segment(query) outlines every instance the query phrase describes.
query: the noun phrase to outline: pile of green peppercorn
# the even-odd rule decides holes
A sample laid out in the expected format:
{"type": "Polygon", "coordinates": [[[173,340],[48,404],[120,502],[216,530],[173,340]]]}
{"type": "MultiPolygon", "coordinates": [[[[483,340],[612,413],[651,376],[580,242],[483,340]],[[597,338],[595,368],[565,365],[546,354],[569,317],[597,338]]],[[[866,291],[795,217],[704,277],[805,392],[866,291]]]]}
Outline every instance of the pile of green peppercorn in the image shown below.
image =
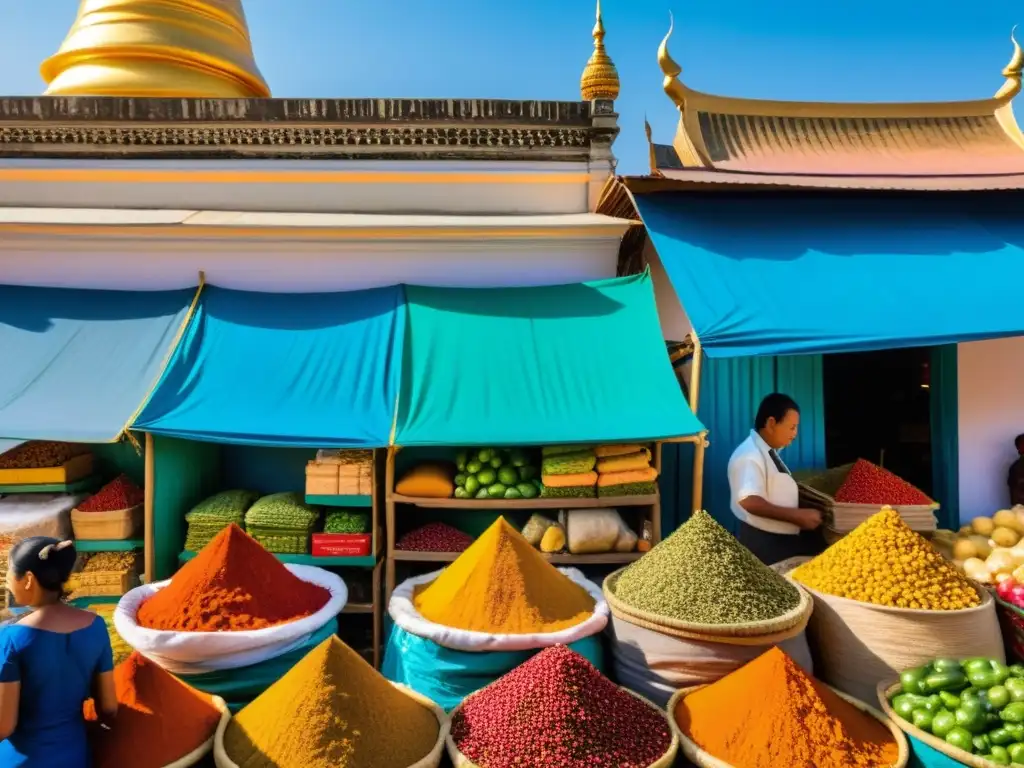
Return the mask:
{"type": "Polygon", "coordinates": [[[999,765],[1024,764],[1024,665],[1016,664],[1009,666],[997,660],[982,658],[963,660],[939,659],[925,666],[904,671],[900,678],[901,690],[892,697],[891,704],[897,715],[922,730],[944,741],[951,746],[981,757],[999,765]]]}

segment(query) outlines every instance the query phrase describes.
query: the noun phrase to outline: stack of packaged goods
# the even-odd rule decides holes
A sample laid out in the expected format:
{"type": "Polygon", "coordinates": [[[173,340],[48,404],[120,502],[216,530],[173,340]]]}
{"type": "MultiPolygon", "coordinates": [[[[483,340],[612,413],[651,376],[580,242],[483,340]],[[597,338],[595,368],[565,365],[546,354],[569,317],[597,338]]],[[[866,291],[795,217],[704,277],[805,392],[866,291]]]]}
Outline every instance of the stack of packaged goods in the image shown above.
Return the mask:
{"type": "Polygon", "coordinates": [[[71,520],[75,538],[85,540],[117,540],[128,539],[138,534],[142,526],[144,497],[144,491],[123,473],[104,486],[95,494],[76,506],[71,513],[71,520]]]}
{"type": "Polygon", "coordinates": [[[556,569],[501,517],[445,570],[409,579],[394,591],[388,609],[394,624],[385,652],[383,671],[389,679],[406,685],[450,710],[467,695],[495,680],[547,646],[572,643],[573,648],[601,667],[601,644],[599,635],[607,623],[607,608],[598,587],[574,569],[556,569]]]}
{"type": "Polygon", "coordinates": [[[288,554],[309,554],[310,539],[319,519],[319,511],[305,502],[302,494],[291,492],[285,492],[265,496],[256,501],[245,514],[246,531],[269,552],[288,554]]]}
{"type": "Polygon", "coordinates": [[[596,467],[598,475],[597,483],[599,496],[652,495],[657,492],[657,470],[651,465],[652,455],[649,448],[636,444],[598,446],[595,450],[597,459],[596,467]]]}
{"type": "Polygon", "coordinates": [[[306,493],[312,495],[369,495],[373,493],[373,450],[323,450],[318,451],[315,459],[308,462],[306,468],[306,493]]]}
{"type": "Polygon", "coordinates": [[[611,631],[614,666],[618,681],[663,706],[676,691],[694,685],[713,683],[777,644],[809,671],[813,668],[805,630],[813,605],[809,595],[789,580],[767,567],[703,510],[698,512],[676,531],[635,562],[607,577],[603,590],[612,612],[611,631]]]}
{"type": "Polygon", "coordinates": [[[223,697],[234,710],[245,705],[299,660],[312,646],[338,631],[337,618],[347,599],[347,590],[340,576],[312,566],[283,564],[235,524],[223,530],[212,542],[179,570],[170,581],[143,585],[121,599],[114,617],[118,632],[136,650],[196,688],[223,697]]]}
{"type": "Polygon", "coordinates": [[[449,754],[454,765],[487,768],[516,768],[520,766],[543,766],[547,768],[591,768],[598,765],[619,768],[670,768],[674,763],[679,746],[664,712],[653,704],[607,679],[588,661],[563,645],[546,649],[485,688],[471,695],[452,713],[449,754]]]}
{"type": "Polygon", "coordinates": [[[119,634],[114,624],[115,603],[95,603],[86,605],[86,609],[100,616],[105,623],[111,643],[113,654],[113,660],[115,665],[119,664],[132,654],[133,650],[119,634]]]}
{"type": "Polygon", "coordinates": [[[435,768],[439,765],[450,724],[443,710],[428,698],[390,683],[336,636],[318,644],[261,695],[239,712],[217,735],[214,752],[219,768],[261,767],[294,768],[435,768]]]}
{"type": "Polygon", "coordinates": [[[542,487],[541,496],[545,498],[586,498],[595,497],[598,475],[594,470],[597,463],[597,457],[592,446],[547,446],[542,449],[541,476],[542,487]]]}
{"type": "Polygon", "coordinates": [[[994,600],[987,590],[970,581],[923,537],[909,528],[896,511],[885,508],[818,556],[794,569],[790,576],[812,594],[816,606],[809,627],[818,650],[819,675],[825,682],[863,701],[874,700],[878,683],[895,678],[901,670],[923,664],[935,658],[965,658],[980,657],[1005,659],[994,600]]]}
{"type": "Polygon", "coordinates": [[[225,528],[233,524],[240,527],[244,525],[246,511],[260,497],[258,492],[244,490],[227,490],[207,498],[195,506],[185,517],[188,526],[185,545],[186,551],[197,552],[206,546],[225,528]]]}
{"type": "Polygon", "coordinates": [[[792,768],[803,765],[818,768],[901,768],[908,764],[909,752],[906,738],[884,714],[851,697],[842,695],[815,679],[778,648],[773,648],[711,685],[680,690],[671,700],[668,713],[681,744],[681,750],[692,763],[702,766],[741,766],[745,768],[792,768]]]}
{"type": "Polygon", "coordinates": [[[69,599],[75,600],[92,597],[119,597],[137,586],[139,582],[140,560],[137,552],[100,552],[83,557],[84,565],[73,574],[74,590],[69,594],[69,599]]]}

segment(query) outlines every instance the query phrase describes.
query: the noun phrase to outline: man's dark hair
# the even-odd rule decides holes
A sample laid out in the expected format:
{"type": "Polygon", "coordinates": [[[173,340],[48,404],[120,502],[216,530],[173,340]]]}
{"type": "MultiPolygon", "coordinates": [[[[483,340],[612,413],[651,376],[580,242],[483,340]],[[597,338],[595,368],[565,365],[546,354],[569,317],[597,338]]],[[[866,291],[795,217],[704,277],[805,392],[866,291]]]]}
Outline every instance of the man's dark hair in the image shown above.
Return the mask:
{"type": "Polygon", "coordinates": [[[1022,443],[1024,443],[1024,434],[1019,434],[1015,439],[1014,443],[1015,447],[1018,451],[1022,451],[1022,443]]]}
{"type": "Polygon", "coordinates": [[[774,418],[777,423],[782,421],[790,410],[800,412],[799,407],[793,398],[787,395],[779,393],[772,393],[765,397],[760,404],[755,419],[755,429],[760,430],[766,426],[769,418],[774,418]]]}

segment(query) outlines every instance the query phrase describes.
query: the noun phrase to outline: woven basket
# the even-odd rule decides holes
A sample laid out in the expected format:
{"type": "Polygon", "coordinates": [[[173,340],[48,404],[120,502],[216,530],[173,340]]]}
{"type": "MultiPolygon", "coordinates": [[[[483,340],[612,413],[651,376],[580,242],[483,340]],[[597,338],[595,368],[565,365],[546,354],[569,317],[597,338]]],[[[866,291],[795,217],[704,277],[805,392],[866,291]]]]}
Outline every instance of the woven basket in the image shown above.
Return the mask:
{"type": "MultiPolygon", "coordinates": [[[[834,497],[854,465],[852,463],[830,469],[810,477],[806,477],[798,482],[801,495],[801,504],[820,509],[825,513],[827,528],[840,535],[850,532],[866,519],[879,511],[882,505],[874,504],[857,504],[836,502],[834,497]]],[[[937,521],[933,512],[940,506],[934,502],[928,505],[888,505],[898,512],[911,529],[920,532],[929,532],[937,529],[937,521]]]]}
{"type": "MultiPolygon", "coordinates": [[[[670,722],[670,731],[672,738],[669,748],[663,756],[645,768],[671,768],[675,763],[679,748],[679,742],[678,735],[670,722]]],[[[448,755],[455,768],[483,768],[473,762],[460,751],[449,733],[446,738],[448,755]]],[[[628,689],[620,687],[620,690],[630,694],[664,716],[671,720],[662,709],[644,697],[628,689]]],[[[452,711],[451,718],[462,708],[464,702],[452,711]]],[[[471,694],[467,700],[478,694],[471,694]]]]}
{"type": "MultiPolygon", "coordinates": [[[[429,753],[408,768],[438,768],[444,755],[445,745],[449,737],[450,721],[444,710],[431,700],[403,685],[392,682],[393,686],[414,700],[431,710],[439,722],[439,731],[437,741],[429,753]]],[[[223,743],[228,721],[222,720],[216,732],[213,747],[214,762],[217,768],[240,768],[227,754],[223,743]]],[[[397,733],[396,738],[401,736],[397,733]]]]}
{"type": "Polygon", "coordinates": [[[143,520],[143,505],[140,504],[127,509],[97,512],[84,512],[74,508],[71,512],[71,521],[75,539],[84,540],[117,540],[130,539],[141,529],[143,520]]]}
{"type": "Polygon", "coordinates": [[[622,568],[609,575],[603,582],[603,593],[612,613],[617,616],[637,625],[677,637],[741,645],[760,645],[766,643],[766,638],[775,637],[777,642],[794,637],[804,630],[808,623],[813,609],[813,602],[810,596],[801,586],[790,580],[801,596],[797,607],[776,619],[733,625],[704,625],[687,623],[639,610],[628,605],[614,595],[614,590],[618,578],[626,568],[622,568]]]}
{"type": "Polygon", "coordinates": [[[899,683],[894,683],[890,680],[879,684],[877,688],[878,699],[883,711],[897,727],[910,736],[960,764],[977,768],[1000,768],[998,764],[954,747],[943,740],[918,728],[895,713],[889,702],[889,697],[901,690],[899,683]]]}
{"type": "MultiPolygon", "coordinates": [[[[668,705],[668,718],[675,734],[679,741],[681,750],[687,759],[700,768],[733,768],[733,766],[707,753],[694,743],[680,728],[674,713],[677,706],[686,696],[707,686],[696,686],[676,691],[668,705]]],[[[876,719],[888,728],[897,744],[899,751],[897,761],[890,768],[905,768],[908,764],[910,756],[909,746],[905,735],[889,716],[860,701],[837,690],[831,689],[841,698],[862,712],[876,719]]],[[[757,692],[751,692],[754,696],[757,692]]]]}
{"type": "Polygon", "coordinates": [[[936,658],[968,658],[976,656],[1004,660],[1005,655],[993,598],[989,592],[976,586],[983,601],[979,606],[957,610],[933,610],[892,608],[824,594],[805,586],[814,599],[815,607],[808,630],[812,647],[816,648],[815,666],[817,678],[861,700],[873,700],[879,682],[898,676],[900,671],[926,663],[936,658]]]}

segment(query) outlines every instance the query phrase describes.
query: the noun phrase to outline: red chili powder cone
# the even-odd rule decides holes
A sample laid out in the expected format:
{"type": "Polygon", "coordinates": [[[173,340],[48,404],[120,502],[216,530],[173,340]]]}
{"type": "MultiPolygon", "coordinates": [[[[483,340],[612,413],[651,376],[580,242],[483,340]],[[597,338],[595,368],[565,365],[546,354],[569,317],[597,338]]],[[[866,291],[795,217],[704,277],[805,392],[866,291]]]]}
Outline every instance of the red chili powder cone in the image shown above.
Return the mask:
{"type": "Polygon", "coordinates": [[[174,631],[235,631],[261,629],[301,619],[316,613],[329,601],[330,594],[327,589],[303,581],[294,575],[273,555],[233,523],[222,531],[172,578],[171,583],[143,603],[137,614],[138,625],[152,629],[174,631]]]}
{"type": "MultiPolygon", "coordinates": [[[[113,670],[119,709],[112,730],[97,728],[89,735],[93,751],[94,768],[160,768],[175,762],[198,748],[213,735],[222,716],[210,696],[192,688],[137,652],[135,652],[113,670]]],[[[92,700],[86,702],[86,720],[96,720],[92,700]]]]}

